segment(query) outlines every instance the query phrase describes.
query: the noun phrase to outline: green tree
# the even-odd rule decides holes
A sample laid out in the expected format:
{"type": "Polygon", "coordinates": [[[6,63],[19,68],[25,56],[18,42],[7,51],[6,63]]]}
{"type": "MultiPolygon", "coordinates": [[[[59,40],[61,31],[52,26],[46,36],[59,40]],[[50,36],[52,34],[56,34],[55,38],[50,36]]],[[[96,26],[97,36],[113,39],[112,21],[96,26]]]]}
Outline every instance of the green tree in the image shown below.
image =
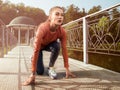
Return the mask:
{"type": "Polygon", "coordinates": [[[25,8],[26,10],[24,3],[19,3],[19,5],[18,3],[16,7],[17,11],[17,15],[20,16],[24,16],[25,12],[25,8]]]}
{"type": "Polygon", "coordinates": [[[4,1],[0,0],[0,6],[4,3],[2,2],[4,1]]]}
{"type": "Polygon", "coordinates": [[[83,7],[83,11],[79,11],[81,10],[76,6],[72,4],[72,5],[69,6],[66,10],[65,16],[65,20],[64,23],[67,23],[73,20],[75,20],[82,17],[86,15],[85,10],[83,7]]]}
{"type": "MultiPolygon", "coordinates": [[[[102,11],[104,12],[101,12],[97,14],[93,15],[87,19],[90,24],[93,23],[98,23],[100,19],[104,16],[108,16],[109,15],[107,11],[102,11]]],[[[88,11],[88,15],[91,14],[92,14],[101,10],[101,6],[99,5],[97,6],[93,6],[93,8],[92,8],[88,11]]]]}
{"type": "Polygon", "coordinates": [[[88,14],[91,14],[101,10],[101,6],[99,5],[97,6],[93,6],[93,8],[91,8],[88,12],[88,14]]]}
{"type": "Polygon", "coordinates": [[[112,9],[112,13],[111,11],[112,15],[112,19],[120,17],[120,13],[117,8],[112,9]]]}
{"type": "Polygon", "coordinates": [[[11,2],[7,2],[3,3],[3,4],[0,11],[0,18],[6,23],[4,24],[8,24],[15,16],[14,16],[16,13],[14,7],[14,5],[12,4],[9,3],[11,2]]]}
{"type": "Polygon", "coordinates": [[[4,24],[9,24],[11,20],[18,16],[27,16],[33,19],[34,19],[37,24],[37,25],[46,20],[47,16],[46,15],[42,9],[32,7],[26,6],[22,3],[16,4],[18,5],[13,4],[12,5],[9,1],[4,3],[0,0],[0,17],[3,21],[4,22],[6,23],[4,24]]]}

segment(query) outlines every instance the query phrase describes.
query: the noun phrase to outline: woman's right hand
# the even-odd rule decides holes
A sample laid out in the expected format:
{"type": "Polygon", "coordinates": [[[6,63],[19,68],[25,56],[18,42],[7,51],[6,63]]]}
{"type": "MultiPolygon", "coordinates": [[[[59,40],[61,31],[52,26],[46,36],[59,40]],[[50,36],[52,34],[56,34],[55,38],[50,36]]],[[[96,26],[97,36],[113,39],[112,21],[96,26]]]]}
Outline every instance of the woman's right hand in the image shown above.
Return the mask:
{"type": "Polygon", "coordinates": [[[23,86],[35,84],[35,75],[31,74],[28,78],[28,79],[23,82],[22,84],[23,86]]]}

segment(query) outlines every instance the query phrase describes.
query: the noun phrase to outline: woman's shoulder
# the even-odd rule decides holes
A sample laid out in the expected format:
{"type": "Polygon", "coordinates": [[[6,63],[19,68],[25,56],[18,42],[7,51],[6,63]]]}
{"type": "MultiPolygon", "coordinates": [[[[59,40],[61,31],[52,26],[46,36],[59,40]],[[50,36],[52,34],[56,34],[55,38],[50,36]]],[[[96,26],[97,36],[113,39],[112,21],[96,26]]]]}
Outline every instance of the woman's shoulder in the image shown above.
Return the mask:
{"type": "Polygon", "coordinates": [[[61,26],[60,25],[60,29],[62,33],[66,33],[66,30],[61,26]]]}

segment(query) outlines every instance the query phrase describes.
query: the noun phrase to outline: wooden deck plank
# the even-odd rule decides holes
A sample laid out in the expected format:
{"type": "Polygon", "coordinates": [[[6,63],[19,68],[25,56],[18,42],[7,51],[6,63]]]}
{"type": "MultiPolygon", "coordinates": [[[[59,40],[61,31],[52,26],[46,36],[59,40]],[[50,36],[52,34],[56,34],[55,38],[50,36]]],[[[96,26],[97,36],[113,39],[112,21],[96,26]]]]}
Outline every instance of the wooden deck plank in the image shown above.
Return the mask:
{"type": "MultiPolygon", "coordinates": [[[[120,73],[119,73],[112,71],[96,66],[89,64],[87,64],[87,65],[82,62],[69,58],[70,70],[78,77],[74,78],[71,78],[71,77],[68,79],[65,78],[65,69],[63,65],[63,60],[62,56],[59,56],[55,64],[55,69],[58,74],[58,78],[55,80],[50,79],[48,75],[47,74],[47,68],[45,71],[44,75],[41,76],[37,75],[36,78],[36,84],[34,85],[25,86],[21,86],[21,83],[30,75],[31,63],[30,58],[33,52],[32,48],[29,46],[17,46],[3,58],[0,58],[0,90],[120,90],[120,73]]],[[[48,67],[49,61],[50,52],[44,52],[44,62],[45,68],[48,67]]]]}

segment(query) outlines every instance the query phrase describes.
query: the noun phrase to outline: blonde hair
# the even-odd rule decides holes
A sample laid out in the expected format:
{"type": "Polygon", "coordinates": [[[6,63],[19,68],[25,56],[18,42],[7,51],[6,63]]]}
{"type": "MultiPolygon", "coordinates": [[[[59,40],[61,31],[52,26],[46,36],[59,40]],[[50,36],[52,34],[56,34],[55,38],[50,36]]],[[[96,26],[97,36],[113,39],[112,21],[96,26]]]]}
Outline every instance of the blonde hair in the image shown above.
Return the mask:
{"type": "Polygon", "coordinates": [[[51,15],[54,10],[58,8],[59,9],[63,10],[64,13],[64,8],[59,6],[54,6],[56,7],[52,7],[49,12],[49,15],[51,15]]]}

